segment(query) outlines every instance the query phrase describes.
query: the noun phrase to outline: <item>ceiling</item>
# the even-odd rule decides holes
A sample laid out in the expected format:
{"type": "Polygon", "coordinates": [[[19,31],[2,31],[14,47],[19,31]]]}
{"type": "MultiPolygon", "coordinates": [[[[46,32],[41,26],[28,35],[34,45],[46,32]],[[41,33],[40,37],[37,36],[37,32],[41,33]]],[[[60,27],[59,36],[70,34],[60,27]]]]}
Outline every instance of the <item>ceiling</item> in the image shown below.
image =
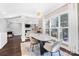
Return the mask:
{"type": "Polygon", "coordinates": [[[65,4],[63,3],[64,4],[60,3],[62,4],[58,3],[0,3],[0,17],[11,17],[19,15],[26,15],[32,17],[36,17],[37,15],[37,13],[41,12],[43,14],[47,14],[47,13],[52,11],[61,6],[65,4]]]}

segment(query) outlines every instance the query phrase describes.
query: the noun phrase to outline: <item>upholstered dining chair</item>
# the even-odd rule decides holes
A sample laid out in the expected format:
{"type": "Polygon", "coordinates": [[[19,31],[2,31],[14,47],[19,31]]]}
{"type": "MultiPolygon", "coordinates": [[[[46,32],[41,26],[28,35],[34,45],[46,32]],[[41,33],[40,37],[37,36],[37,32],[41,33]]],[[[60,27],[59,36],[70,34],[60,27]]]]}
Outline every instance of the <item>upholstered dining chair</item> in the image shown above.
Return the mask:
{"type": "Polygon", "coordinates": [[[60,41],[56,41],[58,42],[53,43],[55,42],[46,42],[44,46],[44,50],[45,49],[51,53],[51,57],[53,54],[54,53],[58,51],[59,52],[59,56],[61,56],[60,51],[60,47],[62,42],[60,41]]]}
{"type": "Polygon", "coordinates": [[[37,42],[39,41],[31,37],[30,38],[30,48],[32,48],[32,53],[34,50],[35,46],[37,46],[39,42],[37,42]]]}

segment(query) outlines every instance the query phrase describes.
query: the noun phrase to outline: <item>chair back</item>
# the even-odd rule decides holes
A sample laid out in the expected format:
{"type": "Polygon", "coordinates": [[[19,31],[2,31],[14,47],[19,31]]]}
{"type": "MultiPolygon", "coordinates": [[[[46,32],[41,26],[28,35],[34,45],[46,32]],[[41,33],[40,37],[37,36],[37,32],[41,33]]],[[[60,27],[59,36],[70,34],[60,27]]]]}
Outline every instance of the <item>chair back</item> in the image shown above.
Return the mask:
{"type": "Polygon", "coordinates": [[[35,44],[38,43],[38,40],[31,37],[30,36],[30,40],[31,44],[35,44]]]}
{"type": "Polygon", "coordinates": [[[52,51],[50,52],[54,52],[60,49],[62,42],[60,41],[58,41],[53,44],[55,45],[52,45],[52,51]]]}
{"type": "Polygon", "coordinates": [[[55,52],[55,51],[59,50],[62,42],[61,41],[57,41],[55,42],[51,42],[45,43],[44,47],[47,51],[51,52],[55,52]]]}

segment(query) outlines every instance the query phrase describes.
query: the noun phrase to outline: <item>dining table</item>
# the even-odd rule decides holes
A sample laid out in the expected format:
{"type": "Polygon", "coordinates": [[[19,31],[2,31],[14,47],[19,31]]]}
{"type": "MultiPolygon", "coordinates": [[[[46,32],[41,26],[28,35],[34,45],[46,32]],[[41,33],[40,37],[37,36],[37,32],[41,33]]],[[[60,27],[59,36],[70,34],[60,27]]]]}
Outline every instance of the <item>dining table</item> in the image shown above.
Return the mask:
{"type": "Polygon", "coordinates": [[[31,37],[38,40],[40,44],[40,54],[43,55],[45,51],[46,52],[47,52],[43,47],[44,44],[46,44],[44,43],[53,39],[57,39],[47,34],[37,33],[31,33],[30,32],[29,37],[31,37]]]}

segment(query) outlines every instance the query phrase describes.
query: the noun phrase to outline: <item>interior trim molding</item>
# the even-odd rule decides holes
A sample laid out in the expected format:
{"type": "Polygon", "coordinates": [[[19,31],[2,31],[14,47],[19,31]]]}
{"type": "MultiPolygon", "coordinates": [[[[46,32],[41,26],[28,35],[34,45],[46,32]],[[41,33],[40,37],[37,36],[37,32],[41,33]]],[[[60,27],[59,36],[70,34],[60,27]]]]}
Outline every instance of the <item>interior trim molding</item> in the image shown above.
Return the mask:
{"type": "Polygon", "coordinates": [[[70,51],[62,47],[60,47],[60,51],[61,50],[73,56],[79,56],[79,54],[73,53],[70,51]]]}

